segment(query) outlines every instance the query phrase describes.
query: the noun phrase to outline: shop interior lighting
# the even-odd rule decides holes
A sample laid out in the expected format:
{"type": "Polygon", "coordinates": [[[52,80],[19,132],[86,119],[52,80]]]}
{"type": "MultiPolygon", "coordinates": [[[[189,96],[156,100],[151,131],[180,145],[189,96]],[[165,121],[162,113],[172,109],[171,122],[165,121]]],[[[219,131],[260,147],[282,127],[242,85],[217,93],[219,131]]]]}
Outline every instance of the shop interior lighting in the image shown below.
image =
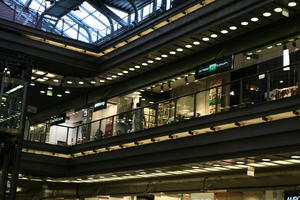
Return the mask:
{"type": "Polygon", "coordinates": [[[96,84],[96,82],[94,81],[89,82],[92,84],[96,84]]]}
{"type": "Polygon", "coordinates": [[[155,60],[159,60],[158,61],[162,59],[161,57],[156,57],[155,60]]]}
{"type": "Polygon", "coordinates": [[[292,1],[288,3],[288,6],[290,7],[294,7],[298,4],[294,1],[292,1]]]}
{"type": "Polygon", "coordinates": [[[177,48],[176,51],[181,52],[184,50],[181,48],[177,48]]]}
{"type": "Polygon", "coordinates": [[[124,70],[123,73],[125,74],[130,73],[126,70],[124,70]]]}
{"type": "Polygon", "coordinates": [[[120,75],[118,76],[122,76],[124,74],[120,72],[116,74],[120,75]]]}
{"type": "Polygon", "coordinates": [[[110,77],[105,78],[108,80],[112,80],[112,78],[110,77]]]}
{"type": "Polygon", "coordinates": [[[74,82],[71,81],[67,81],[67,84],[72,84],[74,82]]]}
{"type": "Polygon", "coordinates": [[[100,80],[101,83],[104,83],[106,81],[104,80],[100,80]]]}
{"type": "Polygon", "coordinates": [[[267,49],[272,49],[274,47],[272,46],[268,46],[267,49]]]}
{"type": "Polygon", "coordinates": [[[57,94],[57,97],[62,97],[62,94],[57,94]]]}
{"type": "Polygon", "coordinates": [[[222,34],[227,34],[228,32],[228,30],[224,30],[226,29],[222,30],[221,31],[222,34]]]}
{"type": "Polygon", "coordinates": [[[200,42],[198,41],[194,41],[193,44],[196,45],[200,45],[200,42]]]}
{"type": "Polygon", "coordinates": [[[263,16],[266,17],[270,17],[271,15],[271,13],[270,12],[267,12],[263,13],[263,16]]]}
{"type": "Polygon", "coordinates": [[[169,56],[165,54],[162,54],[161,57],[166,58],[169,56]]]}
{"type": "Polygon", "coordinates": [[[154,62],[155,61],[151,60],[146,61],[151,64],[154,63],[154,62]]]}
{"type": "Polygon", "coordinates": [[[31,86],[35,86],[35,83],[31,82],[33,83],[30,83],[31,86]]]}
{"type": "Polygon", "coordinates": [[[46,77],[43,77],[44,80],[48,80],[50,78],[46,77]]]}
{"type": "Polygon", "coordinates": [[[242,161],[237,161],[236,164],[243,165],[246,163],[242,161]]]}
{"type": "Polygon", "coordinates": [[[279,8],[275,8],[274,11],[278,13],[282,12],[284,10],[282,8],[278,7],[279,8]]]}
{"type": "Polygon", "coordinates": [[[192,45],[188,44],[184,46],[186,47],[184,48],[192,48],[192,45]]]}
{"type": "Polygon", "coordinates": [[[264,158],[262,159],[261,160],[261,161],[266,162],[270,162],[272,160],[268,158],[264,158]]]}
{"type": "Polygon", "coordinates": [[[169,52],[171,55],[175,55],[177,53],[175,51],[171,51],[169,52]]]}
{"type": "Polygon", "coordinates": [[[135,71],[135,68],[129,68],[130,71],[135,71]]]}
{"type": "Polygon", "coordinates": [[[50,86],[49,85],[48,90],[52,90],[54,89],[50,86]]]}
{"type": "Polygon", "coordinates": [[[219,36],[217,34],[211,34],[211,36],[209,37],[216,38],[219,36]]]}
{"type": "Polygon", "coordinates": [[[251,18],[251,20],[252,22],[256,22],[260,20],[258,19],[260,18],[255,17],[251,18]]]}
{"type": "Polygon", "coordinates": [[[41,90],[40,93],[44,94],[46,92],[43,90],[41,90]]]}
{"type": "Polygon", "coordinates": [[[193,169],[199,169],[201,167],[197,166],[192,166],[193,169]]]}
{"type": "Polygon", "coordinates": [[[60,81],[57,79],[52,80],[57,83],[60,81]]]}
{"type": "Polygon", "coordinates": [[[243,21],[242,23],[241,21],[241,25],[246,26],[249,24],[247,21],[243,21]]]}
{"type": "Polygon", "coordinates": [[[206,37],[201,40],[205,41],[207,41],[211,40],[207,37],[206,37]]]}
{"type": "Polygon", "coordinates": [[[294,155],[290,157],[293,159],[300,159],[300,156],[298,155],[294,155]]]}
{"type": "Polygon", "coordinates": [[[78,84],[83,85],[85,83],[83,81],[79,81],[78,84]]]}
{"type": "Polygon", "coordinates": [[[70,91],[68,90],[65,91],[66,94],[70,94],[70,91]]]}
{"type": "Polygon", "coordinates": [[[147,66],[149,64],[145,63],[142,63],[143,66],[147,66]]]}
{"type": "Polygon", "coordinates": [[[138,69],[142,68],[138,65],[133,66],[137,69],[138,69]]]}
{"type": "Polygon", "coordinates": [[[230,26],[229,29],[232,30],[237,30],[237,27],[235,26],[230,26]]]}

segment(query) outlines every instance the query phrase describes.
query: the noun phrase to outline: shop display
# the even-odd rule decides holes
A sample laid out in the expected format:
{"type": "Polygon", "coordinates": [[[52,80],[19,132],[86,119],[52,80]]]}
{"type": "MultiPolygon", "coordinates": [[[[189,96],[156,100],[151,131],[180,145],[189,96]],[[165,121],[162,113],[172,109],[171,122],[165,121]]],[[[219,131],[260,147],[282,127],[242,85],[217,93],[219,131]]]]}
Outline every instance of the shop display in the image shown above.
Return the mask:
{"type": "Polygon", "coordinates": [[[290,87],[279,89],[275,89],[271,91],[270,92],[270,99],[273,100],[281,99],[286,98],[292,96],[293,96],[298,93],[297,92],[298,87],[296,86],[292,86],[290,87]]]}
{"type": "Polygon", "coordinates": [[[150,128],[155,127],[155,120],[156,110],[152,108],[144,108],[144,120],[145,118],[144,128],[150,128]]]}
{"type": "Polygon", "coordinates": [[[107,117],[105,124],[105,128],[104,137],[110,137],[112,136],[113,126],[113,117],[109,117],[108,119],[107,117]]]}
{"type": "Polygon", "coordinates": [[[174,121],[174,109],[175,107],[174,102],[169,102],[171,103],[163,103],[159,104],[158,109],[158,126],[159,126],[163,125],[168,124],[174,121]]]}
{"type": "Polygon", "coordinates": [[[211,81],[210,86],[212,89],[209,90],[209,113],[211,114],[215,113],[220,110],[221,106],[222,96],[222,87],[216,87],[222,84],[222,80],[220,79],[217,80],[211,81]]]}

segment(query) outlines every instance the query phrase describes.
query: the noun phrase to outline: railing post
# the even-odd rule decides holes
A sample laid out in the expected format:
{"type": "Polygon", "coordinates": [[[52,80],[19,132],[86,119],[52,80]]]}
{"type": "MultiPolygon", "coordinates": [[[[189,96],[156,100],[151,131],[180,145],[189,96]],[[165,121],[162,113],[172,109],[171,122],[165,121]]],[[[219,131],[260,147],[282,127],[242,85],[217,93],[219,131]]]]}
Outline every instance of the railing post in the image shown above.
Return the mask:
{"type": "Polygon", "coordinates": [[[218,111],[218,100],[219,96],[218,98],[219,91],[218,93],[219,86],[216,87],[216,92],[215,105],[215,113],[219,112],[218,111]]]}
{"type": "Polygon", "coordinates": [[[69,133],[69,126],[67,129],[66,144],[68,145],[68,141],[69,133]]]}
{"type": "Polygon", "coordinates": [[[240,82],[240,86],[239,91],[240,94],[239,99],[239,104],[241,105],[243,102],[243,92],[244,94],[243,87],[243,80],[242,79],[238,82],[240,82]]]}
{"type": "Polygon", "coordinates": [[[270,101],[271,100],[270,95],[270,90],[271,86],[270,79],[270,72],[268,71],[266,72],[267,86],[267,99],[266,97],[267,101],[270,101]]]}
{"type": "Polygon", "coordinates": [[[76,137],[75,144],[77,144],[78,140],[78,133],[79,129],[77,125],[76,130],[77,128],[76,133],[76,137]]]}
{"type": "Polygon", "coordinates": [[[177,122],[176,115],[177,117],[177,99],[175,99],[174,102],[175,102],[174,109],[174,122],[177,122]]]}
{"type": "Polygon", "coordinates": [[[196,118],[196,114],[197,104],[197,93],[194,93],[194,118],[196,118]]]}
{"type": "Polygon", "coordinates": [[[300,65],[297,65],[293,68],[296,70],[297,84],[297,88],[298,86],[297,90],[298,92],[296,93],[300,94],[300,65]]]}

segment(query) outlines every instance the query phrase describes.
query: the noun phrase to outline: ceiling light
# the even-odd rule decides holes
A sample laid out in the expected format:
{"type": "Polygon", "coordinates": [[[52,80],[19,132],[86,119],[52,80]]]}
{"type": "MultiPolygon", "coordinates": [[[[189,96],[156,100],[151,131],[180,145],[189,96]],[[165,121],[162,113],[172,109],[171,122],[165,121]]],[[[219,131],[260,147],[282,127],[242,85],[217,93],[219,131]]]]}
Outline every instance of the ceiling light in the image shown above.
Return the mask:
{"type": "Polygon", "coordinates": [[[92,84],[96,84],[96,82],[94,81],[89,82],[92,84]]]}
{"type": "Polygon", "coordinates": [[[296,2],[292,1],[288,3],[288,6],[290,7],[294,7],[298,4],[296,2]]]}
{"type": "Polygon", "coordinates": [[[117,175],[113,174],[112,177],[117,177],[117,175]]]}
{"type": "Polygon", "coordinates": [[[293,155],[295,156],[291,156],[291,158],[296,159],[300,159],[300,156],[298,155],[293,155]]]}
{"type": "Polygon", "coordinates": [[[35,83],[30,83],[31,86],[35,86],[35,83]]]}
{"type": "Polygon", "coordinates": [[[181,52],[184,50],[181,48],[177,48],[176,51],[181,52]]]}
{"type": "Polygon", "coordinates": [[[44,80],[48,80],[50,78],[46,77],[43,77],[44,80]]]}
{"type": "Polygon", "coordinates": [[[130,71],[135,71],[135,68],[129,68],[130,71]]]}
{"type": "Polygon", "coordinates": [[[57,94],[57,97],[62,97],[62,94],[57,94]]]}
{"type": "Polygon", "coordinates": [[[213,164],[214,167],[221,167],[221,165],[219,164],[213,164]]]}
{"type": "Polygon", "coordinates": [[[77,82],[81,85],[83,85],[85,83],[82,81],[77,82]]]}
{"type": "Polygon", "coordinates": [[[124,70],[123,73],[125,74],[130,73],[126,70],[124,70]]]}
{"type": "Polygon", "coordinates": [[[42,90],[39,92],[43,94],[46,92],[42,90]]]}
{"type": "Polygon", "coordinates": [[[263,13],[263,16],[266,17],[270,17],[271,15],[271,13],[270,12],[267,12],[263,13]]]}
{"type": "Polygon", "coordinates": [[[53,88],[49,86],[48,89],[49,90],[53,90],[53,88]]]}
{"type": "Polygon", "coordinates": [[[165,54],[162,54],[161,57],[166,58],[169,56],[165,54]]]}
{"type": "Polygon", "coordinates": [[[155,170],[155,172],[159,173],[163,172],[160,170],[155,170]]]}
{"type": "Polygon", "coordinates": [[[249,56],[246,57],[247,60],[251,60],[251,57],[249,56]]]}
{"type": "Polygon", "coordinates": [[[67,84],[72,84],[72,81],[67,81],[67,84]]]}
{"type": "Polygon", "coordinates": [[[70,94],[70,91],[68,90],[65,91],[66,94],[70,94]]]}
{"type": "Polygon", "coordinates": [[[112,80],[112,78],[110,77],[105,78],[108,80],[112,80]]]}
{"type": "Polygon", "coordinates": [[[60,81],[57,79],[52,80],[57,83],[58,82],[60,81]]]}
{"type": "Polygon", "coordinates": [[[211,37],[213,38],[217,38],[219,36],[216,34],[212,34],[211,37]]]}
{"type": "Polygon", "coordinates": [[[186,48],[192,48],[192,45],[188,44],[189,45],[185,45],[186,48]]]}
{"type": "Polygon", "coordinates": [[[274,11],[278,13],[282,12],[284,10],[282,8],[278,7],[279,8],[275,8],[274,11]]]}
{"type": "Polygon", "coordinates": [[[250,19],[252,20],[251,21],[255,22],[259,21],[259,18],[255,17],[254,17],[250,19]]]}
{"type": "Polygon", "coordinates": [[[143,66],[147,66],[149,64],[145,63],[142,63],[143,66]]]}
{"type": "Polygon", "coordinates": [[[200,42],[198,41],[194,41],[193,44],[196,45],[200,45],[200,42]]]}
{"type": "Polygon", "coordinates": [[[161,60],[161,57],[156,57],[155,60],[161,60]]]}
{"type": "Polygon", "coordinates": [[[106,81],[104,80],[100,80],[101,83],[104,83],[106,81]]]}
{"type": "Polygon", "coordinates": [[[262,50],[258,50],[255,52],[259,53],[263,51],[262,50]]]}
{"type": "Polygon", "coordinates": [[[247,21],[243,21],[242,23],[241,21],[241,25],[246,26],[249,24],[247,21]]]}
{"type": "Polygon", "coordinates": [[[237,30],[237,27],[235,26],[230,26],[229,29],[232,30],[237,30]]]}
{"type": "Polygon", "coordinates": [[[238,161],[237,160],[236,164],[242,165],[246,163],[242,161],[238,161]]]}
{"type": "Polygon", "coordinates": [[[132,175],[128,173],[126,174],[124,175],[126,176],[130,176],[132,175]]]}
{"type": "Polygon", "coordinates": [[[274,47],[272,46],[268,46],[267,49],[272,49],[274,47]]]}
{"type": "Polygon", "coordinates": [[[228,30],[221,30],[222,35],[223,34],[227,34],[228,32],[228,30]]]}
{"type": "Polygon", "coordinates": [[[193,169],[197,169],[201,167],[198,166],[192,166],[193,169]]]}
{"type": "Polygon", "coordinates": [[[112,78],[117,78],[117,76],[116,75],[112,75],[112,78]]]}
{"type": "Polygon", "coordinates": [[[271,160],[272,159],[264,158],[260,160],[264,161],[262,162],[270,162],[271,160]]]}
{"type": "Polygon", "coordinates": [[[154,63],[154,61],[153,60],[149,60],[146,62],[150,63],[154,63]]]}
{"type": "Polygon", "coordinates": [[[206,37],[201,40],[205,41],[207,41],[211,40],[207,37],[206,37]]]}
{"type": "Polygon", "coordinates": [[[120,76],[122,76],[124,74],[122,73],[116,73],[120,76]]]}
{"type": "Polygon", "coordinates": [[[147,173],[143,171],[139,173],[142,174],[143,174],[143,175],[147,173]]]}
{"type": "Polygon", "coordinates": [[[140,67],[141,66],[138,65],[134,66],[136,69],[139,69],[140,67]]]}
{"type": "Polygon", "coordinates": [[[175,51],[171,51],[169,52],[171,55],[175,55],[177,53],[175,51]]]}

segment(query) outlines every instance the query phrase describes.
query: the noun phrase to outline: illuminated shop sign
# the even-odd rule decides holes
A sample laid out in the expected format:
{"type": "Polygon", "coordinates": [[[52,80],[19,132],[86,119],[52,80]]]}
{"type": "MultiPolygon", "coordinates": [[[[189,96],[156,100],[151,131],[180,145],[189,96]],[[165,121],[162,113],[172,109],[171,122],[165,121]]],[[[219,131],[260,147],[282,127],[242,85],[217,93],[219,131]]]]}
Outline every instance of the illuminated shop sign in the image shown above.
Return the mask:
{"type": "Polygon", "coordinates": [[[202,65],[196,69],[195,76],[196,79],[198,79],[211,75],[222,72],[227,71],[233,69],[233,56],[232,56],[230,57],[229,57],[215,61],[215,62],[203,65],[202,65]]]}
{"type": "Polygon", "coordinates": [[[94,105],[94,111],[95,111],[106,108],[107,106],[107,101],[105,100],[101,100],[103,101],[98,102],[95,104],[94,105]]]}
{"type": "Polygon", "coordinates": [[[60,124],[65,122],[66,118],[66,114],[64,113],[65,114],[61,114],[57,116],[50,120],[50,124],[52,125],[55,125],[60,124]]]}
{"type": "Polygon", "coordinates": [[[284,197],[285,195],[284,200],[300,200],[300,191],[289,191],[285,192],[284,197]]]}

